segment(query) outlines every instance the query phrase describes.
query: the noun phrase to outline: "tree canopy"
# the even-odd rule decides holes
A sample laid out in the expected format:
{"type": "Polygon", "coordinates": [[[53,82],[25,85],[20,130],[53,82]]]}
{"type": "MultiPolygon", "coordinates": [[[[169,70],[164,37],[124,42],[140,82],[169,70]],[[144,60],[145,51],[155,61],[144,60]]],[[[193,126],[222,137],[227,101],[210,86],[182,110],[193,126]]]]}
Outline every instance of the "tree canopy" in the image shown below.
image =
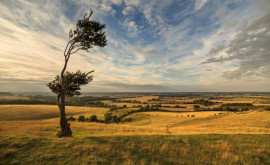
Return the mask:
{"type": "MultiPolygon", "coordinates": [[[[75,95],[79,95],[82,94],[78,91],[81,90],[81,85],[85,85],[92,81],[93,79],[93,75],[90,75],[90,74],[95,71],[91,71],[87,73],[81,72],[79,69],[78,71],[74,73],[72,72],[66,71],[64,75],[65,82],[66,84],[65,88],[66,88],[65,96],[71,97],[75,95]]],[[[58,74],[53,81],[47,84],[46,85],[50,88],[52,92],[57,94],[59,96],[63,95],[62,94],[62,80],[60,76],[58,74]]]]}

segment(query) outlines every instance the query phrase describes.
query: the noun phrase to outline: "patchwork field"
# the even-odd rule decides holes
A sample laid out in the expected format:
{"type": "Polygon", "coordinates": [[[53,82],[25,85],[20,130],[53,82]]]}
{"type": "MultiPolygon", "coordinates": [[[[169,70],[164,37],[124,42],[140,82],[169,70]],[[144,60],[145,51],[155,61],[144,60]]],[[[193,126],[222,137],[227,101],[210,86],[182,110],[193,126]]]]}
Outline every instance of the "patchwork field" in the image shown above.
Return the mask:
{"type": "MultiPolygon", "coordinates": [[[[56,135],[60,129],[59,122],[59,111],[56,105],[0,105],[0,164],[232,164],[270,164],[270,111],[266,109],[267,103],[256,107],[252,106],[248,110],[232,112],[233,111],[194,111],[193,106],[197,104],[170,104],[162,105],[162,110],[151,110],[152,103],[142,106],[146,109],[149,104],[150,110],[148,111],[140,111],[140,107],[133,108],[120,106],[113,108],[72,106],[66,106],[67,117],[72,116],[76,118],[82,115],[89,119],[91,115],[96,115],[99,120],[105,120],[104,114],[111,113],[117,117],[124,115],[120,122],[112,122],[108,124],[100,122],[88,122],[70,121],[73,133],[73,137],[67,138],[57,138],[56,135]],[[177,108],[176,105],[181,106],[186,106],[186,108],[177,108]],[[186,111],[189,107],[190,111],[186,111]]],[[[210,107],[214,108],[223,105],[219,103],[210,106],[200,105],[202,107],[210,107]]],[[[154,98],[152,97],[137,97],[146,101],[154,98]]],[[[240,105],[240,109],[247,107],[240,105]]],[[[128,98],[133,100],[138,101],[134,98],[128,98]]],[[[154,99],[160,99],[155,96],[154,99]]],[[[232,101],[229,103],[236,103],[232,101]]]]}

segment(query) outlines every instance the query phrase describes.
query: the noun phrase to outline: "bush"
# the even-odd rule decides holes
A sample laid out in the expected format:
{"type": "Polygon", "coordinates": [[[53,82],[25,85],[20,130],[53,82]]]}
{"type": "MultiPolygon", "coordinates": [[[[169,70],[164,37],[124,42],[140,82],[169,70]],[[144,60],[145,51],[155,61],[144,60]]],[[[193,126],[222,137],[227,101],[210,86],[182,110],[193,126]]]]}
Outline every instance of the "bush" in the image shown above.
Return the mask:
{"type": "Polygon", "coordinates": [[[78,117],[78,121],[81,122],[85,122],[85,116],[82,115],[78,117]]]}
{"type": "Polygon", "coordinates": [[[108,112],[104,114],[104,118],[105,118],[104,122],[106,123],[110,123],[112,119],[112,113],[111,113],[108,112]]]}
{"type": "Polygon", "coordinates": [[[116,107],[112,107],[111,106],[110,111],[118,110],[118,108],[116,107]]]}
{"type": "Polygon", "coordinates": [[[90,120],[89,121],[91,122],[98,121],[97,118],[97,116],[96,115],[92,115],[91,117],[90,115],[90,120]]]}
{"type": "Polygon", "coordinates": [[[206,106],[213,105],[214,103],[214,102],[207,100],[202,99],[198,100],[194,100],[193,103],[194,104],[200,104],[206,106]]]}
{"type": "Polygon", "coordinates": [[[199,105],[195,105],[193,106],[194,110],[194,111],[198,111],[200,107],[199,105]]]}
{"type": "Polygon", "coordinates": [[[72,116],[71,116],[66,119],[69,121],[75,121],[77,119],[72,116]]]}
{"type": "Polygon", "coordinates": [[[265,108],[266,111],[270,111],[270,106],[268,106],[266,107],[265,108]]]}

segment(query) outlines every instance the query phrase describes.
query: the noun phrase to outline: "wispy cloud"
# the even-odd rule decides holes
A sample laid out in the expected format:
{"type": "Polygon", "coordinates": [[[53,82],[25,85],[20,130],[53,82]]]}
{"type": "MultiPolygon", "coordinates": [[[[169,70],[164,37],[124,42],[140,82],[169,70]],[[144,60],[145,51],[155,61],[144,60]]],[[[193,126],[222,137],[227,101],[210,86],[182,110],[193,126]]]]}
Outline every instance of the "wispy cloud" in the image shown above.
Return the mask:
{"type": "Polygon", "coordinates": [[[69,31],[90,7],[94,10],[94,19],[106,24],[106,33],[109,44],[104,48],[93,48],[90,53],[80,52],[72,56],[67,70],[75,71],[79,69],[84,71],[95,70],[94,80],[90,85],[82,88],[86,91],[238,91],[250,91],[254,90],[269,91],[270,74],[269,61],[269,24],[269,1],[261,0],[255,3],[251,1],[231,0],[225,2],[219,1],[196,0],[192,1],[164,1],[158,0],[152,1],[136,0],[132,1],[126,0],[94,0],[88,1],[84,0],[50,1],[30,1],[19,0],[15,1],[0,1],[0,85],[3,91],[19,91],[21,86],[25,91],[49,91],[44,84],[52,80],[60,71],[64,61],[63,56],[63,50],[67,41],[69,31]]]}

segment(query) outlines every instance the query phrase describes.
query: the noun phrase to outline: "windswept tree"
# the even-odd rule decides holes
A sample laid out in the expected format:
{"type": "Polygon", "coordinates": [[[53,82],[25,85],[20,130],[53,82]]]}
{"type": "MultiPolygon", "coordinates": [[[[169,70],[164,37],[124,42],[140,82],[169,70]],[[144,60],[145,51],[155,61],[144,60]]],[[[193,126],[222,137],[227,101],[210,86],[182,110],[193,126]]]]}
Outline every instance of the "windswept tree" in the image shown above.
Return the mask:
{"type": "Polygon", "coordinates": [[[83,19],[77,21],[76,28],[75,30],[70,30],[69,36],[69,40],[65,48],[64,53],[64,57],[65,63],[60,75],[61,76],[57,75],[54,80],[46,85],[50,88],[53,93],[56,93],[57,97],[57,104],[59,108],[60,112],[60,122],[61,130],[58,134],[58,137],[68,136],[72,136],[72,132],[70,128],[70,123],[66,120],[65,105],[65,100],[66,96],[71,97],[75,95],[79,95],[82,94],[78,91],[81,89],[81,85],[85,85],[92,81],[93,77],[91,73],[95,71],[91,71],[86,73],[80,71],[80,70],[74,73],[66,71],[68,62],[71,55],[76,53],[81,50],[88,52],[94,46],[105,47],[107,42],[104,30],[106,26],[94,20],[90,20],[93,12],[90,8],[89,14],[85,14],[83,19]]]}

